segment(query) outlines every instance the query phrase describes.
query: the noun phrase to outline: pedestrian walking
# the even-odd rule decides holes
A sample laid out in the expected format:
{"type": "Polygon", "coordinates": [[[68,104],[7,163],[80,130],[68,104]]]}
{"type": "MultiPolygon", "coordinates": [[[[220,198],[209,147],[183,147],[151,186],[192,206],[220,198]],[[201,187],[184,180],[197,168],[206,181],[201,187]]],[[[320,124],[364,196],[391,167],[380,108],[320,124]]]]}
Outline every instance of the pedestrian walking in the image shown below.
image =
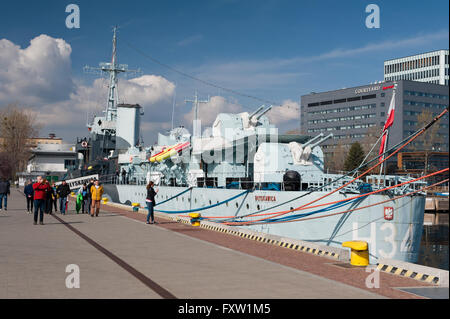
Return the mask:
{"type": "Polygon", "coordinates": [[[52,187],[52,205],[54,206],[55,214],[57,211],[57,200],[58,196],[56,192],[57,187],[56,186],[55,182],[53,182],[52,187]]]}
{"type": "Polygon", "coordinates": [[[155,182],[151,181],[150,181],[146,187],[147,189],[147,193],[146,202],[148,211],[146,224],[153,224],[155,223],[154,218],[154,207],[156,203],[155,198],[157,194],[157,190],[153,189],[154,183],[155,182]],[[150,221],[151,218],[151,223],[150,221]]]}
{"type": "Polygon", "coordinates": [[[59,196],[60,200],[60,211],[61,215],[65,215],[66,209],[67,197],[70,193],[71,191],[69,186],[65,180],[63,180],[61,184],[58,186],[56,191],[59,196]]]}
{"type": "Polygon", "coordinates": [[[100,201],[102,197],[104,190],[103,191],[103,186],[100,185],[99,180],[95,180],[94,184],[91,188],[91,195],[92,203],[91,212],[91,216],[94,217],[94,212],[96,217],[97,216],[98,216],[100,208],[100,201]]]}
{"type": "Polygon", "coordinates": [[[46,193],[47,195],[49,185],[44,183],[44,180],[41,175],[37,177],[37,182],[33,184],[34,196],[34,225],[38,224],[37,223],[38,217],[38,211],[39,213],[39,222],[42,226],[43,224],[43,220],[46,202],[46,193]]]}
{"type": "Polygon", "coordinates": [[[123,167],[121,173],[122,179],[121,184],[126,184],[126,176],[127,174],[124,168],[123,167]]]}
{"type": "Polygon", "coordinates": [[[45,211],[46,214],[51,214],[52,210],[52,189],[47,179],[44,179],[44,184],[47,185],[46,194],[45,211]]]}
{"type": "Polygon", "coordinates": [[[27,184],[24,188],[24,193],[26,197],[27,205],[27,213],[29,214],[33,212],[33,208],[34,194],[33,185],[31,180],[28,180],[27,184]]]}
{"type": "Polygon", "coordinates": [[[0,212],[3,208],[3,202],[4,204],[4,210],[7,211],[7,198],[10,194],[10,182],[7,180],[3,178],[0,181],[0,212]]]}
{"type": "Polygon", "coordinates": [[[85,214],[88,209],[88,192],[87,185],[88,184],[84,183],[77,193],[77,201],[79,197],[80,199],[80,201],[82,214],[85,214]]]}
{"type": "Polygon", "coordinates": [[[94,187],[94,179],[92,178],[91,177],[90,181],[87,186],[87,197],[88,195],[87,202],[88,206],[87,207],[87,212],[90,216],[91,214],[92,202],[91,189],[93,185],[94,187]]]}

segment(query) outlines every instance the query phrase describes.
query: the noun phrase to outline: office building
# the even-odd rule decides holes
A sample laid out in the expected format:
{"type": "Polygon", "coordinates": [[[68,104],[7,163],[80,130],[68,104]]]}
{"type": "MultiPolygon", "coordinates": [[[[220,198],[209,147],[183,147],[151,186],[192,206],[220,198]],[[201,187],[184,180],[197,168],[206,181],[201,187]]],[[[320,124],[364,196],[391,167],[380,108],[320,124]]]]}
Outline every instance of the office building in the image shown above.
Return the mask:
{"type": "MultiPolygon", "coordinates": [[[[367,135],[370,128],[379,136],[386,119],[393,91],[394,82],[382,82],[373,84],[318,93],[313,93],[301,96],[301,132],[314,137],[321,133],[328,134],[333,132],[333,137],[323,143],[323,150],[326,155],[330,155],[341,139],[348,145],[356,141],[361,142],[367,135]]],[[[405,80],[395,81],[397,85],[395,101],[395,118],[394,123],[390,130],[387,149],[395,145],[417,130],[421,124],[417,117],[425,110],[429,110],[434,116],[439,114],[449,105],[449,94],[448,87],[443,85],[405,80]]],[[[448,113],[439,121],[434,143],[431,150],[437,152],[448,152],[448,134],[449,126],[448,113]]],[[[415,142],[404,149],[404,151],[421,149],[420,142],[415,142]]]]}
{"type": "Polygon", "coordinates": [[[384,80],[387,81],[408,80],[438,84],[449,86],[449,50],[438,50],[430,52],[399,58],[388,60],[384,62],[384,80]]]}

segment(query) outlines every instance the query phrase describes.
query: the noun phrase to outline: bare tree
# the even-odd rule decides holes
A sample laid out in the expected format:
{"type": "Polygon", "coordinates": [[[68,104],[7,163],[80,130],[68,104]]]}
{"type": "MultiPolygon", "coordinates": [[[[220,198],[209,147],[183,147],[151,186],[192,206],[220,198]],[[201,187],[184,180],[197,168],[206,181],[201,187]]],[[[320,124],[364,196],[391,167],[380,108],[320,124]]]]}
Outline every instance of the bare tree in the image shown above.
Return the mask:
{"type": "MultiPolygon", "coordinates": [[[[365,137],[360,141],[360,143],[363,148],[365,154],[369,154],[368,153],[372,148],[377,141],[380,136],[382,132],[380,127],[376,126],[372,126],[367,129],[365,137]]],[[[368,158],[371,159],[375,156],[378,155],[378,149],[374,148],[372,156],[368,158]]]]}
{"type": "Polygon", "coordinates": [[[344,166],[346,158],[350,148],[350,139],[346,138],[347,139],[339,139],[339,141],[334,147],[332,151],[327,153],[326,160],[325,158],[326,168],[332,173],[340,173],[344,171],[344,166]]]}
{"type": "Polygon", "coordinates": [[[301,134],[300,130],[298,129],[291,129],[293,130],[289,130],[284,133],[287,135],[296,135],[301,134]]]}
{"type": "MultiPolygon", "coordinates": [[[[435,148],[437,145],[443,143],[442,137],[438,134],[439,128],[439,124],[435,124],[426,131],[413,142],[412,143],[412,149],[417,152],[423,153],[424,173],[437,169],[430,164],[430,153],[438,151],[435,148]]],[[[417,129],[421,128],[430,122],[434,117],[433,113],[428,109],[424,109],[421,113],[417,115],[417,129]]]]}
{"type": "MultiPolygon", "coordinates": [[[[413,149],[416,151],[425,151],[429,152],[434,151],[435,145],[443,142],[442,137],[438,134],[439,126],[438,124],[434,124],[424,133],[415,140],[415,144],[413,141],[413,149]]],[[[424,109],[421,113],[417,115],[417,129],[422,127],[429,123],[434,117],[433,113],[428,109],[424,109]]]]}
{"type": "Polygon", "coordinates": [[[39,126],[36,123],[34,115],[31,112],[19,107],[17,104],[10,104],[0,110],[0,149],[2,154],[1,159],[3,168],[2,175],[6,178],[14,178],[17,172],[24,170],[30,154],[29,139],[37,136],[39,130],[39,126]]]}

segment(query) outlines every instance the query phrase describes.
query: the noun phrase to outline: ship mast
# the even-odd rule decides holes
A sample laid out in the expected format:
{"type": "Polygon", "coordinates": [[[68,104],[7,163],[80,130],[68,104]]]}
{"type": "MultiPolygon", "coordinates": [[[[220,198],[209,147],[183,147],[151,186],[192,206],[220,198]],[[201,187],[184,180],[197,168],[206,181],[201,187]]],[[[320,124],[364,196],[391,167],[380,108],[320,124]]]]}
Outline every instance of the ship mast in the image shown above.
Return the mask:
{"type": "Polygon", "coordinates": [[[208,100],[199,100],[198,97],[197,90],[195,93],[194,100],[191,100],[185,99],[185,103],[189,102],[193,103],[194,107],[194,111],[193,128],[193,137],[199,137],[201,134],[200,129],[201,129],[199,121],[198,112],[199,104],[202,103],[209,103],[210,101],[208,97],[208,100]]]}
{"type": "Polygon", "coordinates": [[[109,75],[108,98],[106,108],[104,112],[106,121],[115,122],[117,118],[117,105],[119,100],[119,96],[117,87],[118,81],[118,74],[127,72],[128,73],[140,74],[142,73],[140,69],[134,70],[129,70],[128,65],[124,64],[117,64],[117,31],[118,27],[114,26],[113,30],[112,51],[112,57],[110,63],[100,63],[98,68],[86,66],[84,67],[84,71],[88,73],[92,73],[104,75],[109,75]]]}

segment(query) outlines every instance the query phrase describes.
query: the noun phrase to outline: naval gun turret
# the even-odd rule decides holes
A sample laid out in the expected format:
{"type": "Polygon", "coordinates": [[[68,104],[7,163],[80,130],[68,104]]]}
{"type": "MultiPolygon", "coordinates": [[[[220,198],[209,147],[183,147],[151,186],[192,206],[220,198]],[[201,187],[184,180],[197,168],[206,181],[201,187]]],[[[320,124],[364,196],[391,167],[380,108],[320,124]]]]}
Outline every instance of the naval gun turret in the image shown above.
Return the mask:
{"type": "Polygon", "coordinates": [[[324,172],[323,152],[319,145],[334,135],[330,134],[326,136],[322,133],[303,144],[294,141],[287,143],[262,143],[259,147],[254,158],[254,181],[258,183],[271,184],[280,185],[285,182],[287,176],[292,180],[292,176],[301,176],[302,183],[305,183],[317,181],[324,172]],[[288,171],[290,174],[285,175],[288,171]]]}

